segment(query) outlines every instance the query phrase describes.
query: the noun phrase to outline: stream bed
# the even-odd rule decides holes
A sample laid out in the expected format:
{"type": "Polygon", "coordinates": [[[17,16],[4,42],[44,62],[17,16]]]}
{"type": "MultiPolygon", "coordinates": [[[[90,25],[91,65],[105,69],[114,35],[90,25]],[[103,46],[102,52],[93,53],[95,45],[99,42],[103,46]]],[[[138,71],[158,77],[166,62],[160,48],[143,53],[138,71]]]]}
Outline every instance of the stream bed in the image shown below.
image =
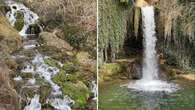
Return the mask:
{"type": "Polygon", "coordinates": [[[173,93],[157,92],[144,92],[134,91],[125,87],[121,86],[128,83],[128,81],[117,81],[107,82],[101,85],[99,89],[99,110],[194,110],[195,108],[195,82],[183,80],[174,80],[173,82],[179,85],[181,88],[177,91],[173,93]]]}

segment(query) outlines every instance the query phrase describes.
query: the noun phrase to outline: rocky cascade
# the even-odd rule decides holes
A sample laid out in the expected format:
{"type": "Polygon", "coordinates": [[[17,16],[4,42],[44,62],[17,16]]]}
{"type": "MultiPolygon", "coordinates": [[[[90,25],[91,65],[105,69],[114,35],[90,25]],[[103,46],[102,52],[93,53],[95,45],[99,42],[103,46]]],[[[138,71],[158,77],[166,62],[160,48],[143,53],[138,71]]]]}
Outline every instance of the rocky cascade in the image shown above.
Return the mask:
{"type": "MultiPolygon", "coordinates": [[[[72,43],[65,41],[63,32],[59,29],[54,29],[56,25],[52,24],[53,28],[42,30],[39,24],[40,22],[44,22],[37,14],[33,12],[22,3],[18,2],[14,2],[14,0],[10,0],[3,4],[5,7],[1,10],[0,27],[0,45],[1,53],[0,60],[3,64],[0,64],[0,75],[3,81],[1,86],[0,93],[1,96],[7,98],[8,96],[10,100],[6,100],[3,98],[0,103],[0,108],[4,109],[15,110],[15,109],[34,110],[50,109],[67,110],[76,109],[74,110],[83,109],[95,109],[96,105],[95,105],[97,97],[97,87],[95,79],[96,64],[95,61],[88,52],[79,52],[79,50],[75,51],[73,50],[72,43]],[[82,57],[84,53],[85,57],[82,57]],[[8,66],[7,69],[4,67],[8,66]]],[[[32,2],[35,3],[40,3],[38,2],[32,2]]],[[[30,7],[32,6],[26,5],[30,7]]]]}

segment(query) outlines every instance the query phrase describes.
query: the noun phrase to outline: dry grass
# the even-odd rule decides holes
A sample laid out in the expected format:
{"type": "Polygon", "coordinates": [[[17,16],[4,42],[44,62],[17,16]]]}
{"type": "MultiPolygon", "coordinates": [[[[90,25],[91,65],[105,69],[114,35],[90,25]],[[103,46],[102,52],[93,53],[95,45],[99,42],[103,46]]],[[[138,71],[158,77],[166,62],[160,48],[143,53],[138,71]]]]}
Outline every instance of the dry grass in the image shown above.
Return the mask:
{"type": "Polygon", "coordinates": [[[24,1],[30,3],[31,7],[37,11],[38,11],[39,15],[44,16],[48,19],[56,19],[56,20],[60,19],[64,20],[62,21],[69,24],[68,25],[72,26],[76,26],[84,28],[87,31],[92,31],[96,29],[96,0],[26,0],[24,1]]]}
{"type": "Polygon", "coordinates": [[[191,3],[179,3],[178,0],[160,0],[158,4],[158,6],[160,10],[160,15],[161,23],[163,24],[164,32],[164,37],[169,40],[171,36],[174,37],[176,37],[176,36],[172,36],[173,35],[174,28],[177,24],[178,23],[177,21],[179,18],[181,22],[178,22],[182,25],[180,26],[183,27],[182,32],[189,37],[190,40],[194,40],[194,31],[193,27],[195,24],[195,19],[194,21],[195,15],[193,10],[195,9],[195,8],[193,4],[191,3]]]}
{"type": "Polygon", "coordinates": [[[0,61],[0,109],[1,109],[5,110],[3,109],[9,110],[7,109],[12,110],[16,110],[17,106],[17,94],[15,90],[14,90],[10,84],[10,80],[8,74],[9,76],[8,72],[9,73],[7,66],[0,61]]]}

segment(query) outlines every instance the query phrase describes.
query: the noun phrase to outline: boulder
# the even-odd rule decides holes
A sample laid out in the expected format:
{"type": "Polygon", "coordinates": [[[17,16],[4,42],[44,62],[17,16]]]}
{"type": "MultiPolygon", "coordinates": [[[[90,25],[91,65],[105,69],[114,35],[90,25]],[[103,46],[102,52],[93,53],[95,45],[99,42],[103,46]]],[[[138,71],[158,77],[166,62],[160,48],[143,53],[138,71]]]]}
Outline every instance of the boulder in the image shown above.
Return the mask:
{"type": "Polygon", "coordinates": [[[65,50],[69,50],[69,51],[73,49],[72,45],[71,47],[69,43],[64,40],[61,39],[57,37],[54,33],[46,32],[42,32],[41,34],[40,32],[39,38],[39,42],[44,46],[51,47],[55,47],[56,49],[65,50]]]}
{"type": "Polygon", "coordinates": [[[1,96],[0,101],[0,110],[17,110],[18,106],[17,108],[18,104],[18,97],[16,92],[13,88],[11,84],[11,82],[9,78],[9,72],[8,67],[4,64],[0,62],[0,98],[1,96]]]}

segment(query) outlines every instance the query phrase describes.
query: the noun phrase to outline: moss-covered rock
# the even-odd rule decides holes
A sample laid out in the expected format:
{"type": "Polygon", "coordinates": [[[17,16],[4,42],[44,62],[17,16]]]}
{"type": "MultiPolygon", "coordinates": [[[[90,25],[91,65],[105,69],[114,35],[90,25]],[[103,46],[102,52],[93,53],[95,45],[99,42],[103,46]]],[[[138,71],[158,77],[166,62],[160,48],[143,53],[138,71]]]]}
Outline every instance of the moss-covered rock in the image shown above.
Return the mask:
{"type": "Polygon", "coordinates": [[[67,74],[63,71],[60,72],[52,78],[53,81],[61,87],[63,94],[70,96],[76,103],[75,107],[85,107],[83,106],[87,103],[87,99],[88,99],[90,94],[89,90],[85,84],[83,82],[79,81],[80,79],[79,74],[73,73],[75,74],[67,74]]]}
{"type": "Polygon", "coordinates": [[[79,74],[74,73],[72,74],[67,74],[65,71],[61,70],[58,74],[53,77],[52,79],[56,84],[63,85],[63,83],[68,81],[75,82],[79,80],[78,77],[79,79],[79,74]]]}
{"type": "Polygon", "coordinates": [[[74,107],[77,108],[84,108],[85,104],[86,104],[90,94],[90,92],[86,85],[82,82],[80,81],[76,82],[78,83],[67,82],[62,85],[62,90],[64,94],[66,94],[72,98],[75,102],[76,103],[74,107]]]}
{"type": "Polygon", "coordinates": [[[17,12],[16,15],[16,21],[14,27],[16,30],[21,31],[24,25],[24,18],[23,13],[19,12],[17,12]]]}
{"type": "Polygon", "coordinates": [[[33,78],[33,74],[31,73],[20,73],[19,76],[20,76],[24,79],[26,79],[33,78]]]}
{"type": "Polygon", "coordinates": [[[79,68],[78,64],[68,61],[69,62],[64,63],[63,67],[63,71],[64,69],[66,72],[67,73],[71,74],[76,72],[76,70],[77,72],[79,68]]]}
{"type": "Polygon", "coordinates": [[[135,58],[131,58],[127,59],[121,59],[117,60],[113,63],[106,63],[103,65],[101,67],[99,71],[99,75],[98,79],[100,82],[108,80],[113,80],[114,78],[127,79],[140,79],[142,77],[141,66],[140,61],[135,58]]]}
{"type": "Polygon", "coordinates": [[[55,60],[51,58],[46,58],[45,60],[44,58],[44,63],[50,66],[55,67],[61,68],[60,67],[60,65],[57,60],[55,60]]]}
{"type": "Polygon", "coordinates": [[[105,80],[110,80],[111,78],[111,76],[119,74],[123,71],[121,65],[117,63],[109,63],[102,65],[102,67],[100,69],[98,80],[101,82],[105,80]]]}

